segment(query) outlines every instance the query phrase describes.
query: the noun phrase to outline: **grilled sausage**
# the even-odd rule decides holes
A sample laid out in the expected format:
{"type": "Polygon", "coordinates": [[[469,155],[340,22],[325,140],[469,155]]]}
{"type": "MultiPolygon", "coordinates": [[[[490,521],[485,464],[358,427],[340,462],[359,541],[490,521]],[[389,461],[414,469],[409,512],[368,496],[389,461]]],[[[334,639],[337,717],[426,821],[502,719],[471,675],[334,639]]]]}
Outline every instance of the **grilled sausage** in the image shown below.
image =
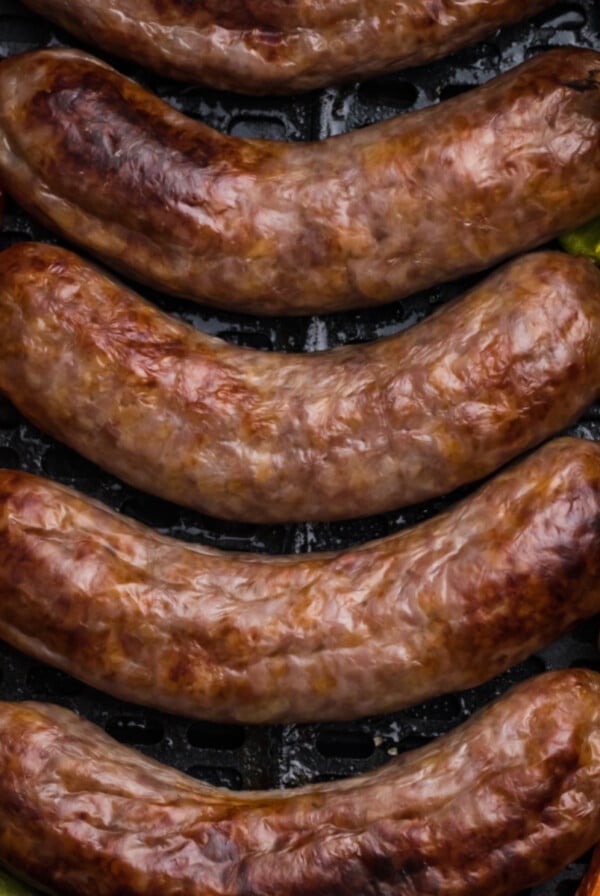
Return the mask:
{"type": "Polygon", "coordinates": [[[526,682],[454,732],[367,775],[347,781],[308,787],[297,791],[233,794],[199,783],[114,743],[101,731],[61,708],[32,704],[0,704],[0,859],[65,896],[260,896],[426,896],[510,896],[551,876],[587,849],[600,837],[600,679],[594,672],[575,670],[552,673],[526,682]]]}
{"type": "Polygon", "coordinates": [[[219,517],[258,522],[347,518],[372,514],[440,495],[482,477],[572,422],[594,399],[600,388],[600,274],[590,261],[556,253],[540,253],[509,264],[467,295],[408,331],[376,343],[305,355],[284,355],[231,346],[166,316],[67,251],[46,245],[22,244],[0,254],[0,388],[35,424],[136,487],[219,517]]]}
{"type": "Polygon", "coordinates": [[[219,552],[168,540],[59,486],[19,472],[0,472],[0,638],[120,698],[195,717],[246,723],[341,719],[394,710],[439,694],[476,685],[551,642],[575,622],[600,612],[600,445],[565,438],[544,447],[444,515],[386,539],[338,554],[277,558],[219,552]]]}
{"type": "Polygon", "coordinates": [[[61,234],[88,248],[116,269],[168,292],[213,303],[228,309],[269,314],[324,312],[385,302],[490,265],[540,243],[594,216],[600,206],[600,55],[588,50],[565,48],[538,57],[481,88],[431,108],[318,144],[298,145],[227,137],[188,119],[99,61],[76,51],[51,50],[11,58],[0,64],[0,179],[18,202],[61,234]]]}
{"type": "Polygon", "coordinates": [[[191,4],[182,0],[26,0],[26,5],[53,20],[85,41],[91,41],[112,53],[140,62],[164,75],[244,93],[286,93],[322,87],[337,81],[362,78],[431,61],[492,34],[496,28],[525,19],[552,4],[554,0],[446,0],[443,4],[422,0],[332,0],[325,4],[316,0],[199,0],[191,4]]]}

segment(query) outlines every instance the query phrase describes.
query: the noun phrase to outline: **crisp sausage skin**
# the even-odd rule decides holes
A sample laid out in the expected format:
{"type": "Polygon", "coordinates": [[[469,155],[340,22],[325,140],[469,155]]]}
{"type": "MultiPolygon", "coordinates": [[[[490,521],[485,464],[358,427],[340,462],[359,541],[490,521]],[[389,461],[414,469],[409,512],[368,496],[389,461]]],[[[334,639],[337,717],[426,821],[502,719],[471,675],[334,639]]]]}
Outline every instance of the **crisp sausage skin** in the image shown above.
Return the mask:
{"type": "Polygon", "coordinates": [[[438,496],[483,477],[571,423],[593,402],[600,388],[600,274],[590,261],[548,251],[513,261],[469,293],[411,329],[376,343],[302,355],[271,353],[229,345],[165,315],[66,250],[42,244],[20,244],[0,254],[0,388],[33,423],[134,486],[217,517],[258,522],[341,519],[374,514],[438,496]]]}
{"type": "Polygon", "coordinates": [[[344,896],[511,896],[550,877],[593,845],[600,836],[600,678],[584,669],[550,673],[524,683],[449,735],[359,778],[287,792],[232,793],[202,784],[116,744],[100,730],[61,708],[32,704],[0,704],[0,860],[64,896],[344,896]]]}
{"type": "Polygon", "coordinates": [[[48,50],[11,58],[0,64],[0,180],[13,197],[37,218],[129,276],[168,292],[235,310],[264,314],[296,314],[377,305],[488,266],[533,247],[595,216],[600,206],[600,55],[589,50],[564,48],[539,56],[482,87],[432,107],[321,143],[291,144],[227,137],[187,118],[93,57],[71,50],[48,50]]]}
{"type": "Polygon", "coordinates": [[[600,447],[590,442],[562,438],[505,472],[445,514],[380,541],[340,553],[279,558],[219,552],[172,541],[50,482],[20,472],[0,471],[0,638],[118,697],[189,716],[228,722],[256,723],[345,719],[390,711],[445,693],[477,685],[551,642],[573,624],[600,611],[600,447]]]}
{"type": "Polygon", "coordinates": [[[142,64],[166,76],[248,94],[283,94],[323,87],[336,82],[363,78],[429,62],[491,35],[497,28],[525,19],[550,6],[556,0],[446,0],[434,3],[429,0],[286,0],[152,0],[25,0],[27,6],[64,27],[81,39],[142,64]]]}

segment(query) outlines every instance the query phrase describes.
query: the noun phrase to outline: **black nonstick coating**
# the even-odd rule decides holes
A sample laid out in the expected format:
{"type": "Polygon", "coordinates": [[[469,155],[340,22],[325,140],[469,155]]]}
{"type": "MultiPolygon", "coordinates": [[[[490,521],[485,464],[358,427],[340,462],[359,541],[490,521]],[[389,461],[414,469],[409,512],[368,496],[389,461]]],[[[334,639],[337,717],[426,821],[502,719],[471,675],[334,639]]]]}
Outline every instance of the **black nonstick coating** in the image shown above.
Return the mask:
{"type": "MultiPolygon", "coordinates": [[[[452,728],[513,683],[548,669],[582,665],[599,669],[598,618],[487,685],[388,716],[350,723],[248,728],[193,722],[117,701],[0,644],[0,699],[36,699],[65,705],[105,728],[115,738],[201,779],[232,788],[288,787],[349,776],[377,766],[403,751],[420,745],[452,728]]],[[[187,114],[232,135],[291,140],[320,139],[434,103],[483,82],[541,50],[572,43],[600,50],[600,4],[595,0],[559,4],[530,23],[497,32],[484,43],[432,65],[391,76],[287,99],[250,99],[170,82],[125,62],[109,60],[187,114]]],[[[9,403],[0,397],[0,466],[20,468],[63,482],[169,535],[225,549],[277,553],[336,549],[379,537],[433,515],[447,506],[451,499],[438,500],[403,512],[349,523],[265,527],[218,522],[135,491],[33,428],[9,403]]],[[[408,327],[477,280],[473,278],[376,310],[301,319],[260,319],[205,309],[135,287],[164,309],[223,339],[265,350],[309,351],[378,338],[408,327]]],[[[26,50],[76,41],[11,0],[0,0],[0,57],[26,50]]],[[[57,240],[8,199],[0,236],[0,248],[27,239],[57,240]]],[[[571,866],[552,882],[529,892],[534,896],[573,896],[585,868],[585,860],[571,866]]],[[[568,432],[600,441],[600,403],[568,432]]]]}

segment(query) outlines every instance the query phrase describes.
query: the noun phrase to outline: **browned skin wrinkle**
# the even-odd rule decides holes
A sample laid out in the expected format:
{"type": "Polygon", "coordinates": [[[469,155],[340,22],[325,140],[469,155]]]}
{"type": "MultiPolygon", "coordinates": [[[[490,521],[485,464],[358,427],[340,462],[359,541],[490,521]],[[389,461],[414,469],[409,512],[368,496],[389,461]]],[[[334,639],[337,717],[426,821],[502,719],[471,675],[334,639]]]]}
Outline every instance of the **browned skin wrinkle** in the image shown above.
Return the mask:
{"type": "Polygon", "coordinates": [[[138,488],[218,517],[258,522],[349,518],[382,512],[444,494],[465,483],[476,481],[573,422],[596,398],[600,385],[600,274],[591,262],[552,251],[526,256],[502,268],[459,301],[451,303],[411,329],[376,343],[301,355],[270,353],[227,345],[165,315],[70,252],[43,244],[20,244],[0,254],[0,389],[39,427],[138,488]]]}
{"type": "Polygon", "coordinates": [[[72,50],[49,50],[11,58],[0,64],[0,180],[16,200],[47,225],[101,257],[112,267],[162,290],[233,310],[270,314],[300,314],[380,304],[490,265],[544,242],[594,216],[600,206],[600,55],[586,49],[562,48],[536,58],[464,96],[344,136],[308,145],[229,138],[185,117],[92,57],[72,50]]]}
{"type": "Polygon", "coordinates": [[[150,67],[164,75],[249,94],[288,93],[323,87],[332,83],[363,78],[429,62],[492,34],[497,28],[523,20],[552,5],[553,0],[327,0],[125,0],[26,0],[26,5],[63,26],[86,42],[150,67]]]}
{"type": "MultiPolygon", "coordinates": [[[[114,191],[99,186],[116,180],[120,186],[119,192],[132,194],[132,203],[122,213],[131,225],[166,232],[164,193],[169,171],[178,170],[182,176],[168,190],[172,205],[191,205],[191,193],[209,192],[214,178],[251,174],[269,155],[268,146],[255,142],[230,139],[201,125],[186,134],[174,121],[158,119],[147,105],[127,105],[119,82],[106,83],[101,70],[91,70],[81,75],[72,71],[59,73],[50,91],[36,94],[32,101],[28,119],[33,129],[41,122],[61,120],[68,124],[55,155],[47,156],[40,173],[46,181],[59,177],[57,158],[64,173],[91,168],[99,189],[88,211],[108,217],[114,213],[114,191]],[[144,181],[143,207],[135,208],[134,194],[141,177],[144,181]],[[129,148],[125,158],[120,150],[123,143],[129,148]],[[148,140],[140,141],[140,133],[148,134],[148,140]]],[[[74,179],[65,183],[65,197],[86,207],[86,200],[74,179]]],[[[204,251],[218,250],[224,240],[206,228],[203,233],[206,239],[204,251]]]]}
{"type": "Polygon", "coordinates": [[[446,513],[416,527],[345,552],[305,557],[272,558],[215,551],[166,539],[62,487],[20,472],[0,471],[0,638],[118,697],[184,715],[228,722],[258,723],[344,719],[395,710],[444,693],[475,686],[544,647],[573,624],[600,611],[600,446],[585,441],[563,439],[550,443],[446,513]]]}
{"type": "Polygon", "coordinates": [[[35,704],[0,704],[0,860],[64,896],[263,896],[512,896],[551,877],[600,839],[600,678],[588,670],[565,670],[538,677],[518,687],[453,732],[362,777],[292,791],[234,794],[197,782],[111,741],[102,731],[61,708],[35,704]]]}

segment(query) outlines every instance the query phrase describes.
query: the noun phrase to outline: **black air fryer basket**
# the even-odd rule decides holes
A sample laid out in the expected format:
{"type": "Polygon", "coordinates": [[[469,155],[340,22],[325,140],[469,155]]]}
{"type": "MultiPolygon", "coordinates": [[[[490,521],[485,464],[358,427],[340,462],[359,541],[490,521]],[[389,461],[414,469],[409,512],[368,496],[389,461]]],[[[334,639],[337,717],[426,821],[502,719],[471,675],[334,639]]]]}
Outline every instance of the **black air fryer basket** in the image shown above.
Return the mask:
{"type": "MultiPolygon", "coordinates": [[[[448,731],[514,683],[548,669],[581,665],[600,670],[597,643],[600,619],[594,619],[519,666],[479,688],[449,696],[388,716],[344,724],[291,725],[276,727],[239,727],[191,721],[117,701],[0,643],[0,699],[35,699],[65,705],[104,728],[112,737],[203,780],[236,789],[289,787],[350,776],[377,766],[448,731]]],[[[252,99],[167,81],[121,60],[108,60],[183,112],[231,135],[298,141],[320,139],[435,103],[479,84],[549,47],[576,44],[600,50],[600,3],[596,0],[582,0],[576,3],[560,3],[529,23],[500,31],[481,44],[427,67],[288,99],[252,99]]],[[[32,427],[6,400],[0,397],[0,466],[19,468],[62,482],[172,536],[228,550],[255,551],[274,554],[339,549],[389,534],[444,510],[451,499],[442,499],[397,513],[346,523],[262,527],[215,521],[134,490],[32,427]]],[[[162,308],[213,335],[262,350],[309,351],[380,338],[414,324],[479,279],[473,278],[377,310],[299,319],[261,319],[206,309],[135,287],[162,308]]],[[[76,44],[73,38],[23,8],[16,0],[0,0],[0,56],[58,44],[76,44]]],[[[56,238],[7,199],[0,249],[30,239],[56,242],[56,238]]],[[[568,867],[555,881],[531,891],[531,896],[573,896],[586,866],[585,860],[568,867]]],[[[600,441],[600,402],[568,433],[600,441]]]]}

